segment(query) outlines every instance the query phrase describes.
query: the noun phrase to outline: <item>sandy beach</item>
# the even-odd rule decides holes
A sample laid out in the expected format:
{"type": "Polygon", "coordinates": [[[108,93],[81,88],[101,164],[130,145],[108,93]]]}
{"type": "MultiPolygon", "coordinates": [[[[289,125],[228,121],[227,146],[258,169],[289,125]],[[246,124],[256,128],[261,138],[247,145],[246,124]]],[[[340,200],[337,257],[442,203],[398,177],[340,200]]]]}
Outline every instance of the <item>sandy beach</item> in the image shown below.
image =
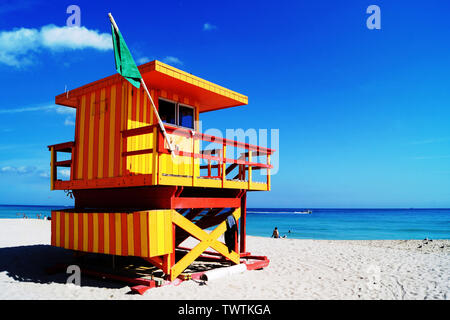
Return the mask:
{"type": "Polygon", "coordinates": [[[168,286],[149,290],[142,296],[129,294],[130,288],[126,284],[88,278],[82,276],[81,287],[66,284],[67,274],[47,275],[45,268],[72,258],[72,252],[50,246],[50,221],[30,219],[0,219],[0,299],[190,299],[240,299],[244,300],[259,299],[450,299],[450,240],[373,240],[369,241],[276,239],[247,236],[248,250],[256,255],[265,255],[271,260],[270,265],[262,270],[249,271],[231,277],[209,282],[195,281],[186,281],[178,286],[168,286]]]}

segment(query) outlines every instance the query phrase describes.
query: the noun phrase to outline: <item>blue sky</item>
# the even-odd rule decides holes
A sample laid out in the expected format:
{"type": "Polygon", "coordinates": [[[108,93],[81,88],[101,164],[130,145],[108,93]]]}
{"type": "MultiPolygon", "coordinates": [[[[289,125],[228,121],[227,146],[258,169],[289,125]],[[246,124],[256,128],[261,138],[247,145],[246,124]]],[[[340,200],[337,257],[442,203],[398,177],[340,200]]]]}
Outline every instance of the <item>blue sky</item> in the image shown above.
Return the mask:
{"type": "Polygon", "coordinates": [[[142,62],[157,59],[249,96],[249,106],[202,114],[203,128],[280,129],[279,172],[272,177],[272,192],[249,193],[248,205],[252,207],[450,207],[450,41],[449,3],[442,1],[276,1],[145,1],[132,7],[126,2],[98,1],[17,1],[2,1],[0,8],[0,204],[72,204],[62,191],[49,192],[49,154],[46,145],[73,140],[75,116],[64,108],[57,108],[53,103],[56,94],[115,73],[113,55],[110,45],[108,12],[112,12],[136,60],[142,62]],[[72,3],[81,8],[81,31],[68,34],[64,27],[69,16],[65,10],[72,3]],[[373,3],[381,8],[381,30],[368,30],[366,8],[373,3]]]}

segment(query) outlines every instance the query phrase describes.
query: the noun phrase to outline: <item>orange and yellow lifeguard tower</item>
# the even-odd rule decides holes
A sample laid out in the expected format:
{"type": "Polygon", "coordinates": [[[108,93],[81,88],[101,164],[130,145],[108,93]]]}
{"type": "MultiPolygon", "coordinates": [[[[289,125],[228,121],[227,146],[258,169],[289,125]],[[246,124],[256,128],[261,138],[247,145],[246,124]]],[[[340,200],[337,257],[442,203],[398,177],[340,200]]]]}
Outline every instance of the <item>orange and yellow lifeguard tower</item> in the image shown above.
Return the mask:
{"type": "Polygon", "coordinates": [[[76,201],[73,209],[52,212],[51,227],[51,245],[77,251],[124,256],[142,257],[165,273],[168,280],[174,280],[196,259],[206,254],[208,246],[216,251],[209,254],[238,265],[242,257],[250,255],[246,252],[246,191],[270,191],[270,156],[274,151],[267,148],[204,134],[198,131],[199,115],[203,113],[248,104],[247,97],[158,61],[151,61],[138,68],[150,91],[171,143],[175,148],[175,157],[171,156],[147,96],[142,88],[136,89],[118,73],[56,96],[56,104],[76,109],[75,141],[48,146],[51,153],[51,190],[71,190],[76,201]],[[227,219],[231,214],[240,224],[232,248],[217,239],[227,230],[227,219]],[[191,236],[201,241],[191,249],[181,248],[180,244],[191,236]],[[70,179],[60,180],[57,169],[61,167],[70,168],[70,179]],[[263,178],[256,182],[253,178],[256,169],[263,178]],[[64,159],[58,159],[58,153],[67,153],[64,159]],[[175,251],[183,253],[180,259],[175,257],[175,251]],[[214,228],[210,233],[204,229],[214,228]]]}

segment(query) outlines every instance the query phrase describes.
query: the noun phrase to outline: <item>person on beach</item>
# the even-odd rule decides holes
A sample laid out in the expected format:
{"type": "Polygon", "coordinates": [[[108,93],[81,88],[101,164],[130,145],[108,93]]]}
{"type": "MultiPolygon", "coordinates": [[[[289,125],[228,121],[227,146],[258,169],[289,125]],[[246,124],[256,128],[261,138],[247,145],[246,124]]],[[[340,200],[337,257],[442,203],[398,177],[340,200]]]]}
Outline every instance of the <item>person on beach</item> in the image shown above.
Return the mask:
{"type": "Polygon", "coordinates": [[[279,232],[276,226],[275,228],[272,235],[273,238],[280,238],[279,232]]]}

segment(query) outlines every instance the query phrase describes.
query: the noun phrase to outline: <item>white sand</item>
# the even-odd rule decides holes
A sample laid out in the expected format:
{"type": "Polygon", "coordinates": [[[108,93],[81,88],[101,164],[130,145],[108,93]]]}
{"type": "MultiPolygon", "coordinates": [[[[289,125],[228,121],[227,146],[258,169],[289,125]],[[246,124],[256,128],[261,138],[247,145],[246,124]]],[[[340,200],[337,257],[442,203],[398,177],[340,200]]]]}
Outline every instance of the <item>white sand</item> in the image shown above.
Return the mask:
{"type": "Polygon", "coordinates": [[[343,241],[276,239],[248,236],[247,241],[248,250],[257,255],[267,255],[271,261],[269,266],[263,270],[248,272],[208,283],[187,281],[178,286],[172,286],[150,289],[142,296],[129,294],[130,288],[124,284],[82,277],[82,286],[66,285],[67,274],[47,275],[43,269],[65,259],[71,259],[72,255],[70,251],[50,246],[50,222],[30,219],[0,219],[0,299],[243,299],[437,299],[450,299],[450,240],[434,240],[425,244],[423,240],[393,241],[343,241]]]}

